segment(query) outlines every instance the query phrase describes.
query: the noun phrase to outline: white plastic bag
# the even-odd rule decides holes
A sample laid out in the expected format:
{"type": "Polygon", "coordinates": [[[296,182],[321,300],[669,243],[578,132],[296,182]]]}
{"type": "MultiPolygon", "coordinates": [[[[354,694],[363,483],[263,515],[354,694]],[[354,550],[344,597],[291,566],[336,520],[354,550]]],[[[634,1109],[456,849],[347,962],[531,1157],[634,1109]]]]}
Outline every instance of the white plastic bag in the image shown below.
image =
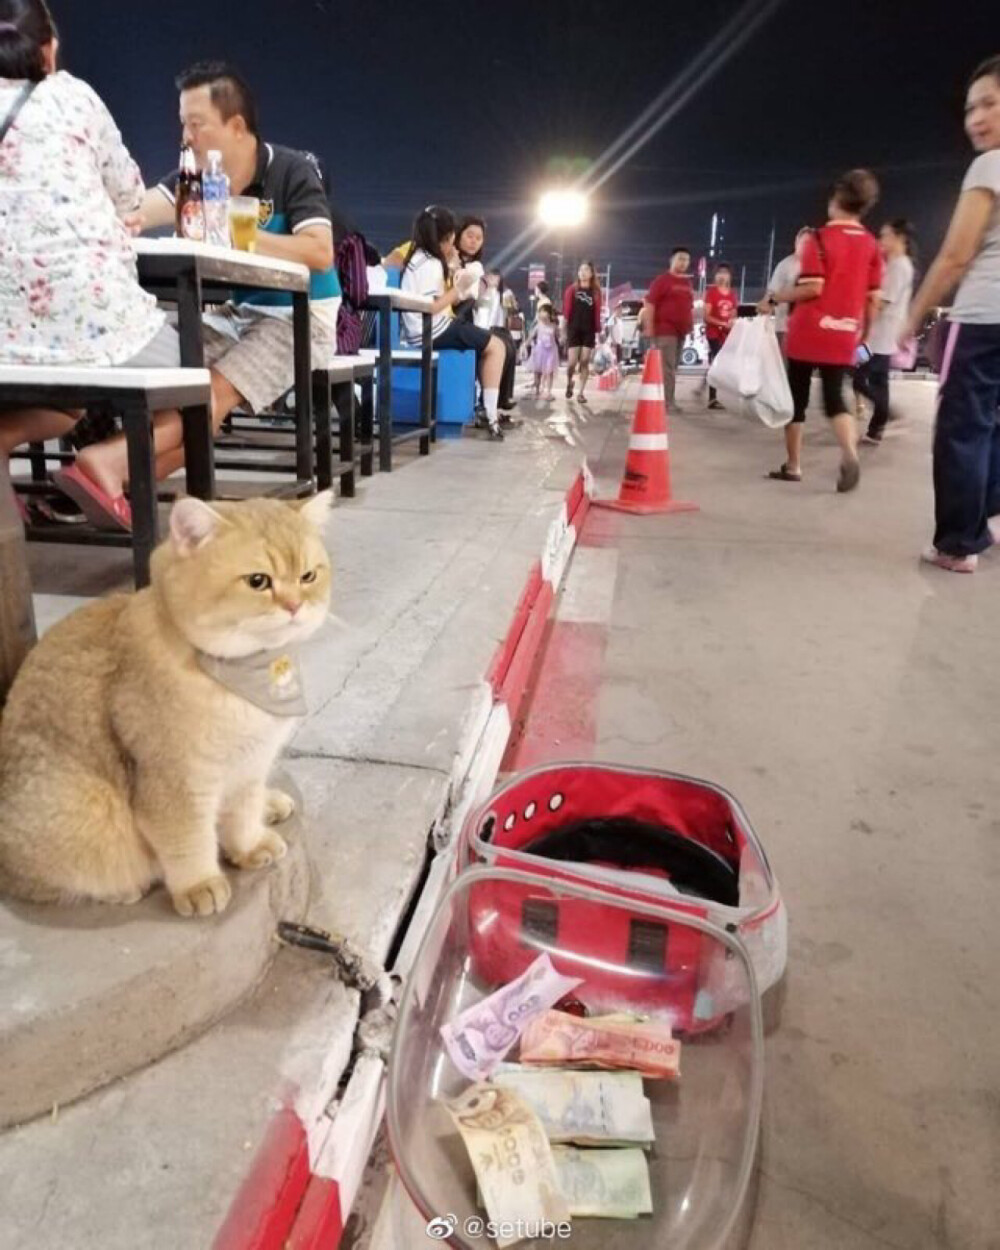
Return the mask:
{"type": "Polygon", "coordinates": [[[793,415],[793,403],[784,362],[771,317],[758,316],[751,319],[741,318],[736,321],[725,343],[708,372],[708,384],[718,390],[726,407],[743,415],[758,419],[771,428],[779,428],[789,423],[793,415]]]}

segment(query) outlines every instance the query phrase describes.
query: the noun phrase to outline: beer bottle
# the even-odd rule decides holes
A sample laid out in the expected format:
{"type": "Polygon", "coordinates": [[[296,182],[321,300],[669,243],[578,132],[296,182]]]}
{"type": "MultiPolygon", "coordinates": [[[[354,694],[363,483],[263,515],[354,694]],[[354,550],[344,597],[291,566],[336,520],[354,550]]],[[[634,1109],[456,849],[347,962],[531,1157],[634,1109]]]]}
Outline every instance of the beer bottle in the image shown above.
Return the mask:
{"type": "Polygon", "coordinates": [[[202,176],[197,167],[194,152],[190,147],[184,147],[181,153],[181,160],[176,190],[176,233],[178,237],[192,241],[205,241],[205,221],[202,176]]]}

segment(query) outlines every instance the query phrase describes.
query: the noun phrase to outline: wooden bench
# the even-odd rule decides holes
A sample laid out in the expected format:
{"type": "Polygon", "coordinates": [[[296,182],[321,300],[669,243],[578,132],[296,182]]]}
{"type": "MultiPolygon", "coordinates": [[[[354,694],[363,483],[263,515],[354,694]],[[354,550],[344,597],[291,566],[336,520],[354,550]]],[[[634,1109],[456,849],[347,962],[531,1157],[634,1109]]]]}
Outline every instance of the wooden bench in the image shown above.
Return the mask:
{"type": "Polygon", "coordinates": [[[0,577],[4,591],[0,598],[0,699],[4,694],[28,646],[34,642],[34,622],[24,540],[97,545],[132,546],[136,587],[148,585],[150,556],[159,536],[152,428],[153,412],[180,408],[184,416],[185,452],[189,468],[188,489],[192,494],[211,495],[210,377],[206,369],[160,369],[17,366],[0,366],[0,408],[52,408],[74,411],[95,403],[104,403],[121,418],[127,446],[129,493],[133,527],[131,535],[99,531],[89,526],[21,526],[8,472],[0,473],[0,577]],[[197,471],[195,481],[189,472],[193,464],[197,471]]]}

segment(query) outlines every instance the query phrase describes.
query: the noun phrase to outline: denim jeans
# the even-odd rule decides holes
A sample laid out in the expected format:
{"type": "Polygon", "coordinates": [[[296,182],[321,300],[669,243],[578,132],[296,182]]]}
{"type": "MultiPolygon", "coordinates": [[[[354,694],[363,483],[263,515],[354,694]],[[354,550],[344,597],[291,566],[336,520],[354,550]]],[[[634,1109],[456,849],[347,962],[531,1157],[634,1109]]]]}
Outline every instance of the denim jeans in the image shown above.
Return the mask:
{"type": "Polygon", "coordinates": [[[1000,324],[951,324],[946,343],[934,441],[935,547],[943,553],[958,557],[982,552],[992,544],[987,519],[1000,513],[1000,324]]]}

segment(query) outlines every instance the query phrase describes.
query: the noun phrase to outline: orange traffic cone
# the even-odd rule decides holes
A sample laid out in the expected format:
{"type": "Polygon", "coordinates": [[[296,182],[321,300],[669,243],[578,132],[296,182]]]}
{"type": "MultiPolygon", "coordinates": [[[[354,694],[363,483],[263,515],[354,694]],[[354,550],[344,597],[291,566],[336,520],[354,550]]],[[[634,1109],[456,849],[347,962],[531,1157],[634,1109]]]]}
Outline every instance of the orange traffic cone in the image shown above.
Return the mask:
{"type": "Polygon", "coordinates": [[[646,355],[638,405],[636,410],[626,465],[617,501],[596,501],[600,506],[641,514],[668,513],[698,510],[698,505],[671,499],[669,446],[660,352],[651,348],[646,355]]]}

